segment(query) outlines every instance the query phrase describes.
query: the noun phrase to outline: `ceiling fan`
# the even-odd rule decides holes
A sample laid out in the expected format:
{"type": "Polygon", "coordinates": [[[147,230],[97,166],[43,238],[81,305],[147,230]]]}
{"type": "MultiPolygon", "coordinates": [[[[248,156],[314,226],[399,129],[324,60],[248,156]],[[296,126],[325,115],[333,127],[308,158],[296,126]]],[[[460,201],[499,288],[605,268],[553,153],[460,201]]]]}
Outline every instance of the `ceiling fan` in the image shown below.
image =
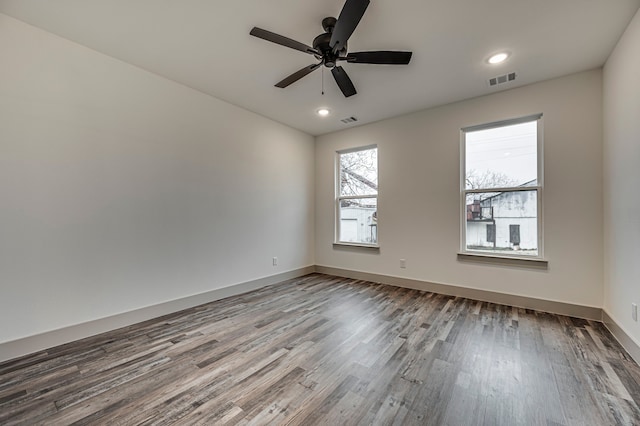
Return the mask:
{"type": "Polygon", "coordinates": [[[395,51],[369,51],[348,53],[347,42],[357,26],[370,2],[369,0],[347,0],[338,18],[330,17],[324,18],[321,23],[325,33],[319,35],[313,40],[312,47],[278,34],[256,27],[250,31],[250,35],[315,56],[320,62],[305,67],[297,71],[275,84],[276,87],[284,88],[297,81],[323,65],[330,69],[337,84],[346,98],[357,93],[355,87],[344,69],[336,64],[340,61],[345,61],[349,63],[372,64],[407,65],[410,61],[413,52],[395,51]]]}

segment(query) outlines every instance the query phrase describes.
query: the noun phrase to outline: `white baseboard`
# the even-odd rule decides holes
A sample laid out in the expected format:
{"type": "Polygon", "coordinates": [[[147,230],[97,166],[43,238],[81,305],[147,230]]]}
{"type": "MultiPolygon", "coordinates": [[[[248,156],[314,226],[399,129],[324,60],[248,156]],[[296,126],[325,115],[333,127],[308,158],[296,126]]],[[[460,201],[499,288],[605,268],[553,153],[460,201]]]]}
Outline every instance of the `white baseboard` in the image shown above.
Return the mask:
{"type": "Polygon", "coordinates": [[[602,322],[605,326],[633,359],[640,366],[640,345],[602,308],[586,306],[508,294],[435,283],[405,278],[316,265],[315,271],[319,273],[381,283],[395,286],[420,290],[455,296],[530,309],[602,322]]]}
{"type": "Polygon", "coordinates": [[[602,315],[602,321],[605,326],[612,334],[636,362],[640,365],[640,346],[603,308],[602,315]]]}
{"type": "Polygon", "coordinates": [[[408,288],[454,296],[530,309],[580,318],[602,321],[602,308],[592,307],[567,303],[514,295],[509,294],[436,283],[406,278],[370,273],[316,265],[316,272],[332,275],[381,283],[401,287],[408,288]]]}
{"type": "Polygon", "coordinates": [[[315,271],[314,265],[214,290],[192,296],[182,298],[87,322],[11,341],[0,343],[0,362],[12,359],[74,341],[148,320],[206,303],[251,291],[286,280],[306,275],[315,271]]]}
{"type": "Polygon", "coordinates": [[[600,308],[487,291],[411,279],[317,265],[294,270],[167,302],[104,318],[7,342],[0,343],[0,362],[16,358],[77,340],[120,328],[196,306],[258,289],[270,285],[316,272],[331,275],[363,280],[396,286],[490,302],[599,321],[603,323],[637,363],[640,364],[640,347],[609,314],[600,308]]]}

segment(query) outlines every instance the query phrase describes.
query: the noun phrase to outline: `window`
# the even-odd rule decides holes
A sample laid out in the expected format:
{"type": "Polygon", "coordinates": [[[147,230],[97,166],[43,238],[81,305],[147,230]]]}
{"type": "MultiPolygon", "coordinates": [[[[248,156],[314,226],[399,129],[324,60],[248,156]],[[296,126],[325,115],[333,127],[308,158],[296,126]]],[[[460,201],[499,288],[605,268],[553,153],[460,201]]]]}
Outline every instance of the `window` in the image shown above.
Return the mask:
{"type": "Polygon", "coordinates": [[[377,200],[378,194],[378,173],[377,146],[370,146],[351,150],[337,152],[336,219],[336,234],[335,243],[366,246],[377,246],[378,242],[377,200]]]}
{"type": "Polygon", "coordinates": [[[470,253],[517,257],[542,258],[542,238],[541,223],[542,201],[542,144],[541,140],[542,114],[523,118],[462,129],[461,148],[461,253],[470,253]]]}
{"type": "Polygon", "coordinates": [[[520,225],[515,225],[511,224],[510,226],[509,224],[510,238],[510,243],[514,245],[515,246],[519,246],[520,244],[520,225]]]}
{"type": "Polygon", "coordinates": [[[496,239],[495,238],[495,224],[488,224],[486,225],[487,237],[487,242],[491,243],[495,243],[496,239]]]}

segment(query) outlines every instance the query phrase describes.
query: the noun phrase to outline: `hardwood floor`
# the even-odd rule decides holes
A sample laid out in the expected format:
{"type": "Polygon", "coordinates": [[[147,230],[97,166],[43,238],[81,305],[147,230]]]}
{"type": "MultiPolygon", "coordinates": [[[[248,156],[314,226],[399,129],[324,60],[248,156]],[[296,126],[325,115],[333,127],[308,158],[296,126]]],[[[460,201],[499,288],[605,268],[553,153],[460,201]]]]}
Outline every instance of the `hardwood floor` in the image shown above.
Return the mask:
{"type": "Polygon", "coordinates": [[[640,425],[640,370],[603,326],[597,322],[318,274],[311,275],[212,303],[0,364],[0,425],[133,424],[315,424],[526,425],[640,425]]]}

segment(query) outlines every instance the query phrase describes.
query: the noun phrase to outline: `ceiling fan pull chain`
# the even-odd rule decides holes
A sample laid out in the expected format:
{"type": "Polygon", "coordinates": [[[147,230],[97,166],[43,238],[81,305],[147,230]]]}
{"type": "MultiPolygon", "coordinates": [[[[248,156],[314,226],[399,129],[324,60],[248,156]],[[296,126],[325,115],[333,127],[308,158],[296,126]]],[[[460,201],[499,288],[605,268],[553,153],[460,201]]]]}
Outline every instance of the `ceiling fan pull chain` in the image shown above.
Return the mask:
{"type": "Polygon", "coordinates": [[[321,94],[324,95],[324,67],[322,67],[321,72],[321,82],[322,90],[321,94]]]}

